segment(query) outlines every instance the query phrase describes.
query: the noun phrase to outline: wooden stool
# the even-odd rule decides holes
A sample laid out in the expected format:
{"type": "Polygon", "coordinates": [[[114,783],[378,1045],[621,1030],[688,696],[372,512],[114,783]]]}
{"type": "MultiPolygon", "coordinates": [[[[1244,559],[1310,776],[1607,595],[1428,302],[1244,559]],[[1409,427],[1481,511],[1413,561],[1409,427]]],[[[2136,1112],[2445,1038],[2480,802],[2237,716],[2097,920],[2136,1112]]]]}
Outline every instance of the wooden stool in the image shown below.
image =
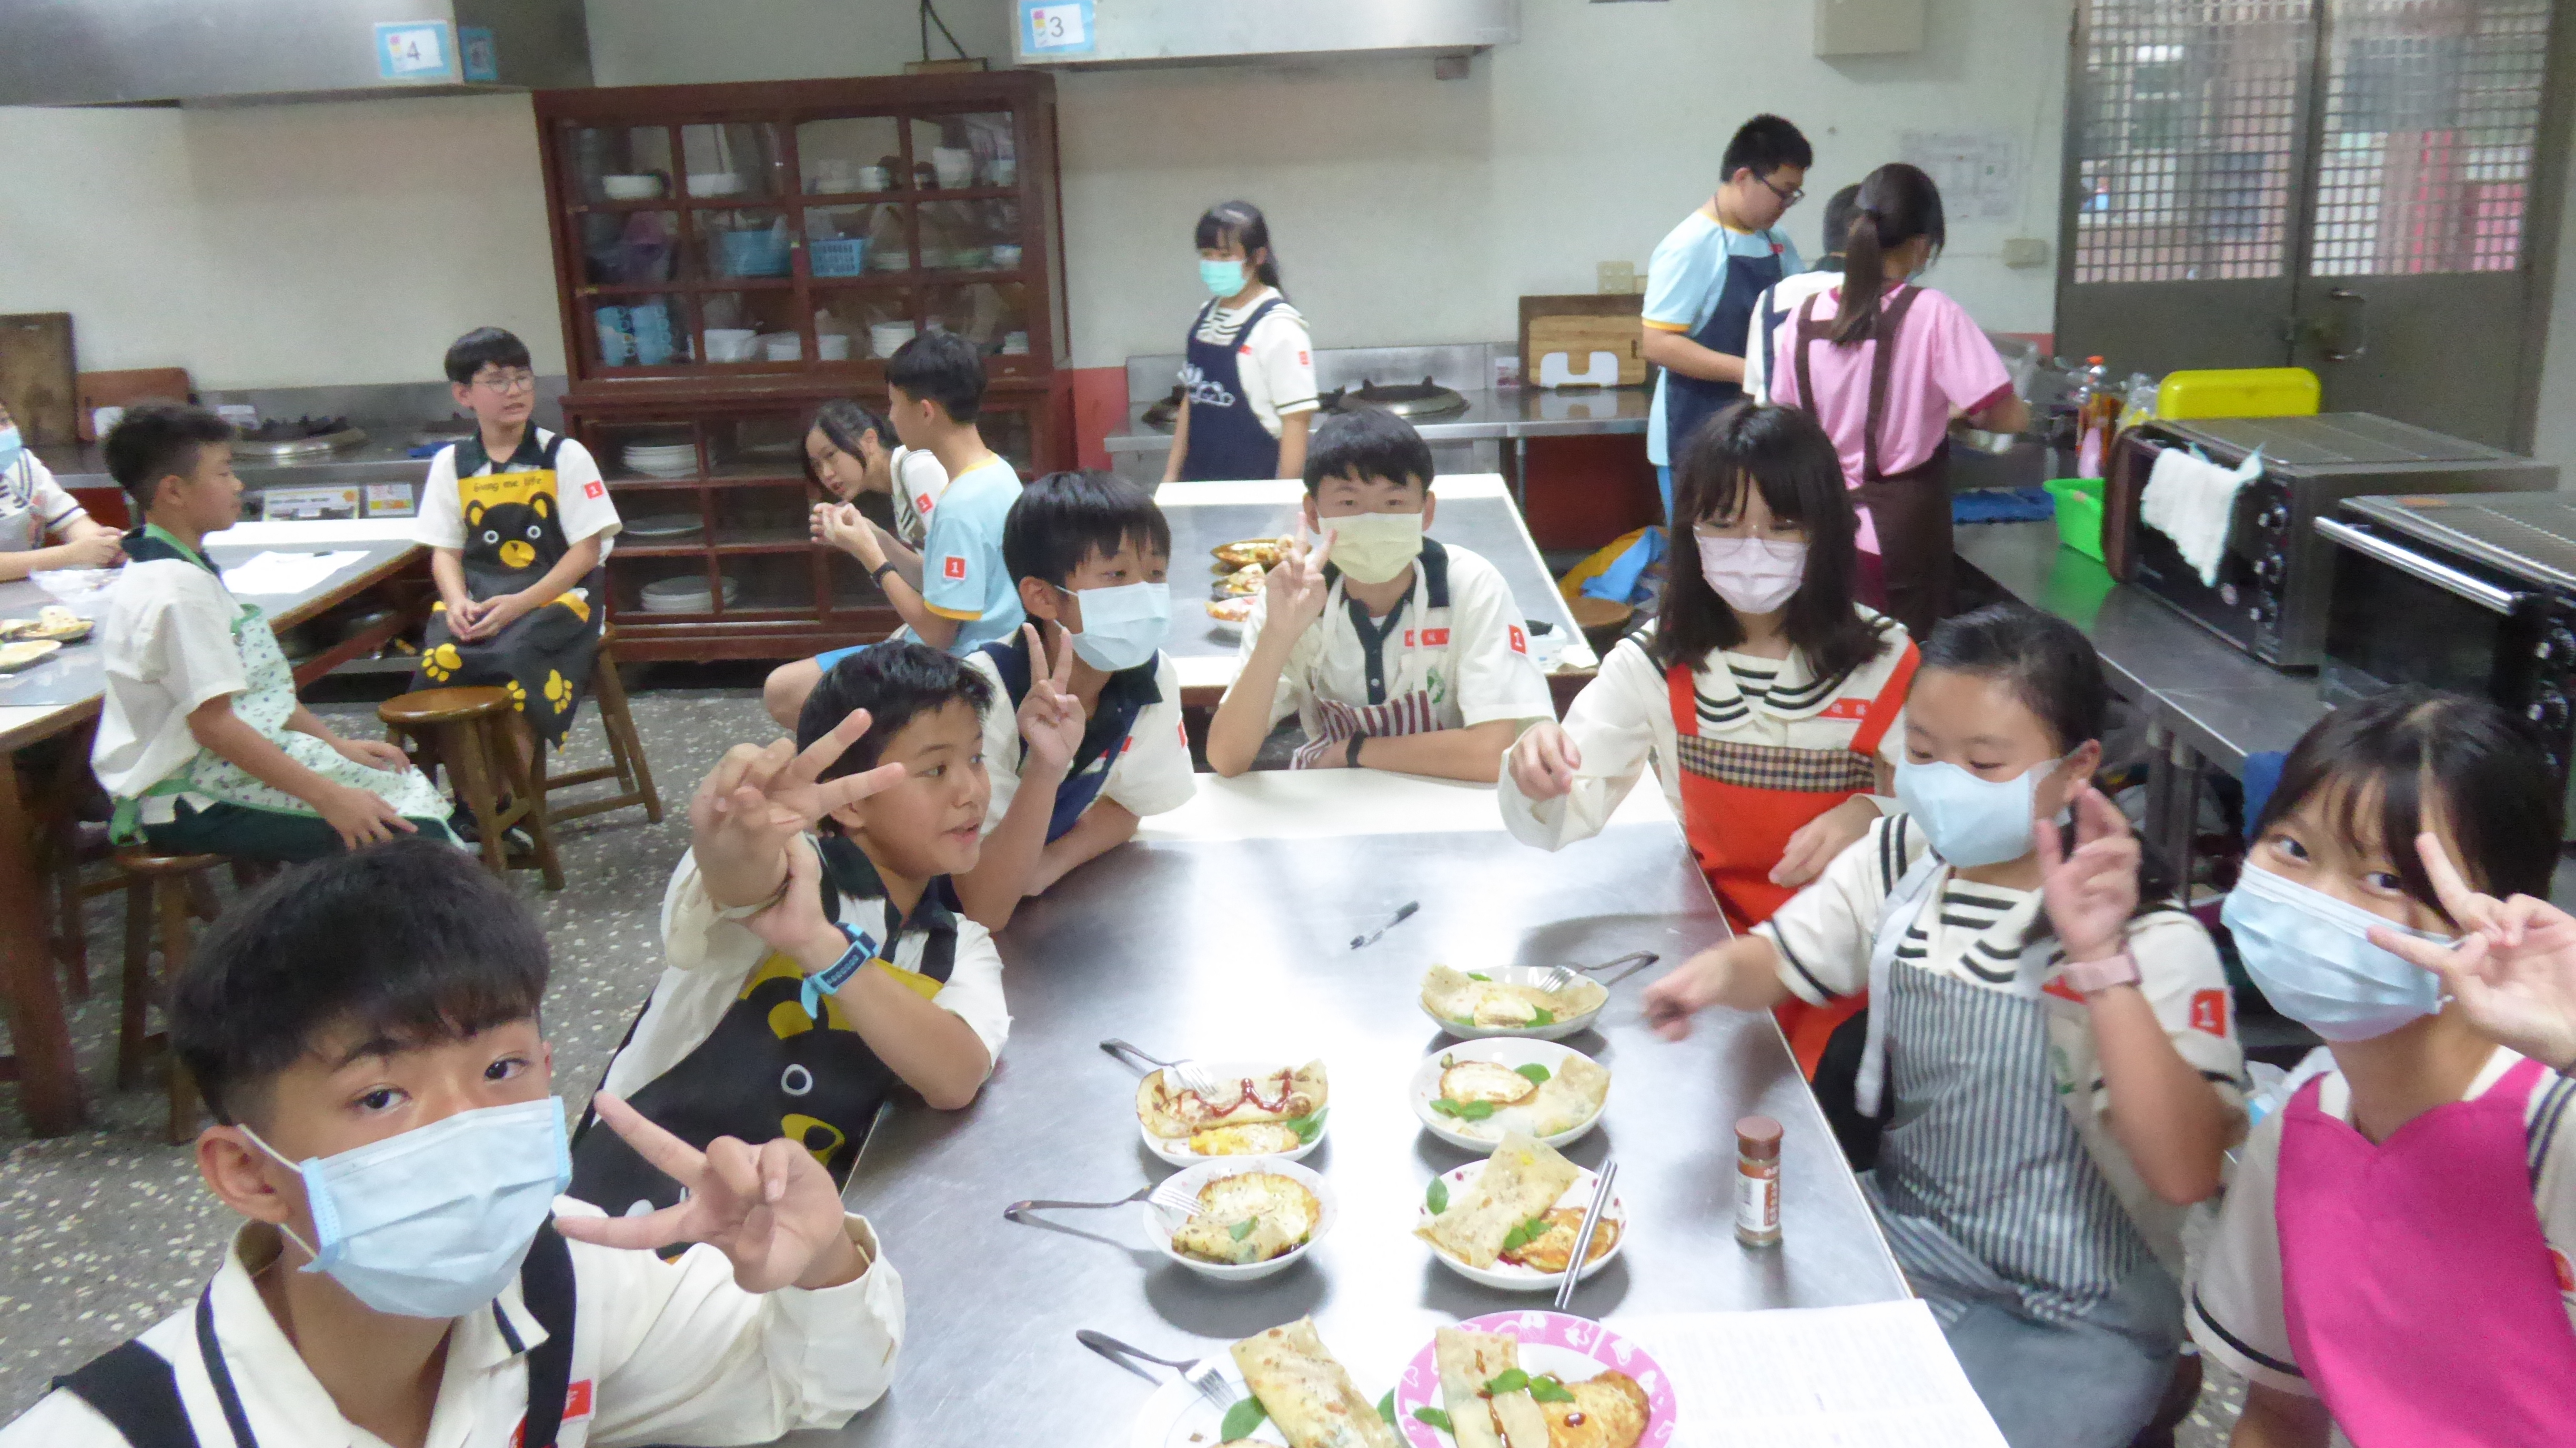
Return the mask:
{"type": "Polygon", "coordinates": [[[614,625],[604,625],[592,670],[591,685],[595,705],[613,763],[546,779],[541,758],[536,786],[546,798],[547,818],[552,824],[641,804],[650,823],[660,823],[664,814],[613,657],[614,625]],[[620,783],[619,793],[570,805],[553,804],[552,792],[614,777],[620,783]]]}
{"type": "Polygon", "coordinates": [[[147,1008],[156,999],[167,1009],[169,991],[189,961],[193,916],[211,920],[215,912],[214,896],[205,872],[231,862],[219,854],[159,855],[139,846],[119,849],[112,858],[127,893],[122,989],[123,993],[117,1056],[117,1086],[130,1087],[139,1079],[148,1056],[157,1050],[167,1055],[168,1141],[175,1144],[188,1141],[197,1123],[198,1099],[184,1066],[168,1050],[168,1033],[148,1031],[147,1008]],[[164,965],[156,981],[149,966],[156,937],[164,965]]]}
{"type": "Polygon", "coordinates": [[[1587,643],[1591,645],[1597,655],[1606,653],[1628,627],[1634,616],[1634,609],[1628,604],[1579,594],[1570,601],[1569,608],[1587,643]]]}
{"type": "Polygon", "coordinates": [[[485,866],[498,877],[510,868],[506,837],[509,827],[524,824],[534,843],[534,862],[549,889],[561,889],[565,883],[545,810],[542,749],[534,773],[522,765],[512,733],[514,712],[506,691],[495,686],[431,688],[405,694],[379,705],[379,718],[390,730],[415,742],[414,762],[428,772],[444,764],[475,821],[485,866]],[[509,788],[511,804],[502,808],[496,782],[509,788]]]}

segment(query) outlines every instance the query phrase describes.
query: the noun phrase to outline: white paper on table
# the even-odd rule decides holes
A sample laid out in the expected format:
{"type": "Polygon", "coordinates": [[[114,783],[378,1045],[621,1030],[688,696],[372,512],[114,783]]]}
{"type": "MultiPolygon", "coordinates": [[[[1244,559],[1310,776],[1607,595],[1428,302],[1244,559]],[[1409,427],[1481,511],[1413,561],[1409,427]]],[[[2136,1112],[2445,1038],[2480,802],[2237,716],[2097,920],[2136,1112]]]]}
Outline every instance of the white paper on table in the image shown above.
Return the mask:
{"type": "Polygon", "coordinates": [[[221,572],[224,585],[235,594],[255,596],[283,596],[304,593],[367,556],[367,549],[352,549],[319,553],[264,551],[221,572]]]}
{"type": "Polygon", "coordinates": [[[1674,1448],[2005,1448],[2005,1440],[1979,1400],[1924,1302],[1910,1300],[1842,1307],[1621,1318],[1611,1326],[1649,1351],[1666,1371],[1676,1396],[1679,1422],[1674,1448]]]}

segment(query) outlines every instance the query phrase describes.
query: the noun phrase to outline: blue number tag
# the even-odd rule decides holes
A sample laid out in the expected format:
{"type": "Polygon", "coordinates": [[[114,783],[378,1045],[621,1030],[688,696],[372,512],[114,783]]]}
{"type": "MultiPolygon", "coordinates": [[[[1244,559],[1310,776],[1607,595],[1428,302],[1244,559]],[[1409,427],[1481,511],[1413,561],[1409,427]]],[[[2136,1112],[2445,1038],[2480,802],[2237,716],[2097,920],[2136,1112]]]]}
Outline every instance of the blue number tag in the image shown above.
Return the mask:
{"type": "Polygon", "coordinates": [[[459,27],[458,42],[464,80],[468,82],[497,84],[500,79],[497,62],[496,42],[492,31],[486,27],[459,27]]]}
{"type": "Polygon", "coordinates": [[[1096,48],[1094,0],[1019,0],[1020,43],[1023,54],[1055,56],[1091,54],[1096,48]]]}
{"type": "Polygon", "coordinates": [[[375,27],[376,47],[381,79],[404,81],[451,78],[454,73],[451,57],[454,50],[447,21],[378,23],[375,27]]]}

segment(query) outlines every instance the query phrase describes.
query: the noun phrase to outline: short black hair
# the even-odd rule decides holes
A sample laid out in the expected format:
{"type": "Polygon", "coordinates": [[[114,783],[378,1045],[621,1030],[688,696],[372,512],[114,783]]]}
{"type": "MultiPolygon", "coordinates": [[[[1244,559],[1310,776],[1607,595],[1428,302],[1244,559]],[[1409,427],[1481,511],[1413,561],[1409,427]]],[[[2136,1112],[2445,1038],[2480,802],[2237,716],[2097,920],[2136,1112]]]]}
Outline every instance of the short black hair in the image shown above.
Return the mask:
{"type": "Polygon", "coordinates": [[[1736,131],[1723,152],[1721,181],[1731,180],[1739,170],[1750,168],[1757,178],[1766,177],[1783,167],[1794,166],[1803,170],[1813,167],[1813,150],[1807,138],[1789,120],[1765,112],[1749,119],[1736,131]]]}
{"type": "Polygon", "coordinates": [[[148,512],[160,481],[165,477],[192,473],[201,447],[231,441],[235,434],[231,425],[209,410],[182,402],[146,402],[129,406],[121,419],[101,442],[102,452],[110,472],[129,497],[140,528],[142,514],[148,512]]]}
{"type": "Polygon", "coordinates": [[[953,421],[963,423],[976,421],[986,386],[986,374],[980,350],[966,339],[951,332],[935,331],[916,336],[901,347],[887,364],[886,380],[889,387],[901,390],[908,398],[937,402],[953,421]]]}
{"type": "Polygon", "coordinates": [[[449,346],[444,359],[444,373],[452,383],[461,386],[470,384],[486,364],[533,370],[531,355],[525,343],[513,333],[499,327],[481,327],[466,333],[449,346]]]}
{"type": "Polygon", "coordinates": [[[1861,184],[1853,183],[1834,192],[1824,205],[1822,219],[1822,244],[1825,254],[1838,254],[1845,251],[1851,229],[1858,212],[1861,184]]]}
{"type": "Polygon", "coordinates": [[[1427,490],[1435,473],[1431,451],[1416,429],[1401,416],[1376,408],[1358,408],[1326,417],[1314,433],[1305,462],[1304,479],[1307,492],[1312,496],[1327,477],[1383,477],[1398,483],[1415,483],[1427,490]]]}
{"type": "MultiPolygon", "coordinates": [[[[866,732],[816,777],[829,780],[875,768],[892,738],[917,717],[963,700],[981,717],[993,704],[993,689],[987,677],[948,653],[913,640],[889,640],[847,656],[824,674],[800,710],[796,736],[799,750],[810,747],[856,709],[869,709],[872,720],[866,732]]],[[[824,829],[837,828],[826,818],[824,829]]]]}
{"type": "Polygon", "coordinates": [[[2001,602],[1941,621],[1921,645],[1917,679],[1936,669],[2001,679],[2048,729],[2061,755],[2104,736],[2112,694],[2099,656],[2090,640],[2072,622],[2015,602],[2001,602]]]}
{"type": "Polygon", "coordinates": [[[203,936],[171,993],[171,1043],[217,1121],[228,1124],[265,1110],[261,1088],[307,1054],[324,1031],[348,1024],[366,1041],[402,1048],[436,1044],[537,1015],[549,975],[548,942],[532,913],[471,856],[447,843],[411,838],[330,856],[285,872],[234,905],[203,936]]]}
{"type": "Polygon", "coordinates": [[[1098,469],[1049,473],[1025,486],[1007,514],[1001,543],[1005,565],[1012,579],[1034,578],[1062,587],[1092,553],[1111,558],[1127,542],[1168,555],[1172,546],[1169,524],[1147,489],[1125,478],[1098,469]]]}
{"type": "MultiPolygon", "coordinates": [[[[825,401],[816,408],[806,431],[822,430],[838,450],[854,457],[860,456],[860,438],[874,433],[881,446],[890,446],[891,431],[883,418],[854,399],[836,398],[825,401]]],[[[799,455],[809,482],[826,493],[832,492],[817,472],[800,435],[799,455]]]]}
{"type": "Polygon", "coordinates": [[[2409,686],[2388,690],[2345,705],[2311,727],[2292,749],[2252,832],[2256,839],[2314,795],[2328,790],[2338,832],[2359,846],[2375,838],[2412,899],[2448,918],[2413,842],[2430,825],[2428,810],[2439,814],[2472,888],[2502,898],[2518,893],[2547,898],[2557,855],[2563,796],[2541,745],[2523,721],[2488,699],[2409,686]],[[2365,819],[2362,812],[2375,801],[2378,818],[2365,819]]]}

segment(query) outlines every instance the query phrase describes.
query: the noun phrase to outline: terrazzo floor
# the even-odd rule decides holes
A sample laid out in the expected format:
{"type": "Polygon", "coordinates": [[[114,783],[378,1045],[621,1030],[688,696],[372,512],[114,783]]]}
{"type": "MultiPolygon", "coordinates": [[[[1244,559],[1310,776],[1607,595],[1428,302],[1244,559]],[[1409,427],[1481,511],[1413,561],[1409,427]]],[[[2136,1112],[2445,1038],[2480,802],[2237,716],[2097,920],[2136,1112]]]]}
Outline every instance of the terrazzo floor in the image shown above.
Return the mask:
{"type": "MultiPolygon", "coordinates": [[[[190,1151],[163,1143],[164,1099],[155,1081],[121,1092],[113,1084],[121,904],[111,896],[93,903],[89,932],[93,993],[68,1005],[91,1122],[72,1136],[29,1139],[10,1087],[0,1085],[0,1422],[41,1397],[48,1380],[149,1326],[188,1301],[214,1269],[237,1221],[199,1183],[190,1151]]],[[[631,706],[667,810],[661,825],[647,824],[639,807],[573,823],[557,835],[568,887],[547,893],[533,872],[513,872],[512,885],[538,914],[554,947],[554,966],[545,1011],[559,1094],[576,1099],[594,1083],[659,971],[658,906],[670,869],[686,845],[685,806],[695,784],[732,743],[772,739],[777,731],[760,709],[755,675],[666,667],[642,680],[631,706]]],[[[2201,1400],[2176,1438],[2182,1448],[2222,1448],[2241,1405],[2242,1384],[2214,1368],[2201,1400]]],[[[315,705],[337,728],[375,733],[371,700],[315,705]]],[[[606,762],[600,732],[587,718],[577,725],[566,770],[606,762]]]]}

